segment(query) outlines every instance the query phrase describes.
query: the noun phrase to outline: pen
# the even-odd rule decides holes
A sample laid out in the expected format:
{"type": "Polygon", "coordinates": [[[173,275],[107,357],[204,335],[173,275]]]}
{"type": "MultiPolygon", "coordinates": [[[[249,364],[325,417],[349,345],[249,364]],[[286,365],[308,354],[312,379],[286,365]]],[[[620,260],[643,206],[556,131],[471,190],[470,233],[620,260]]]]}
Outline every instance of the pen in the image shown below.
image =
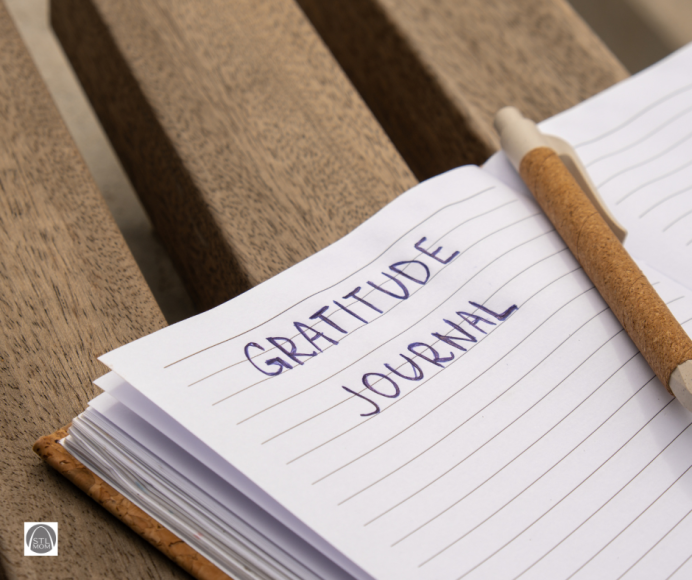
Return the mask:
{"type": "Polygon", "coordinates": [[[580,173],[581,164],[573,151],[568,151],[563,142],[555,137],[542,134],[533,122],[525,118],[514,107],[504,107],[495,116],[495,126],[501,138],[502,148],[539,204],[586,273],[662,383],[680,402],[686,409],[692,411],[692,341],[680,325],[621,243],[624,238],[624,232],[606,210],[595,190],[589,191],[591,185],[586,172],[580,173]]]}

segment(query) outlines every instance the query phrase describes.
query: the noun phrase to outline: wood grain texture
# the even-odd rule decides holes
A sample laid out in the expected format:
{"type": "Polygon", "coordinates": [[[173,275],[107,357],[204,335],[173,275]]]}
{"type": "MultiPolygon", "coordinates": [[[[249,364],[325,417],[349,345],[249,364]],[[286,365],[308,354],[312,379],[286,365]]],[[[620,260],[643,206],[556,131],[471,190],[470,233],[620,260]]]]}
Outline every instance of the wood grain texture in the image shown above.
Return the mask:
{"type": "Polygon", "coordinates": [[[574,105],[624,78],[628,73],[564,0],[524,0],[517,2],[502,0],[352,0],[346,2],[326,2],[322,0],[297,0],[418,178],[424,179],[465,163],[483,163],[500,145],[492,124],[493,115],[503,106],[514,105],[530,118],[540,121],[574,105]]]}
{"type": "Polygon", "coordinates": [[[98,391],[90,382],[105,371],[95,356],[163,326],[165,322],[71,139],[5,9],[0,2],[0,249],[0,435],[3,453],[0,465],[0,536],[1,574],[11,579],[86,578],[185,578],[184,573],[43,463],[31,450],[33,441],[71,420],[98,391]],[[24,521],[57,521],[59,525],[59,557],[23,557],[23,525],[24,521]]]}
{"type": "Polygon", "coordinates": [[[200,3],[183,3],[172,0],[52,0],[52,24],[156,228],[178,266],[196,303],[203,309],[216,305],[272,276],[342,237],[397,195],[415,184],[415,179],[293,0],[210,0],[200,3]]]}

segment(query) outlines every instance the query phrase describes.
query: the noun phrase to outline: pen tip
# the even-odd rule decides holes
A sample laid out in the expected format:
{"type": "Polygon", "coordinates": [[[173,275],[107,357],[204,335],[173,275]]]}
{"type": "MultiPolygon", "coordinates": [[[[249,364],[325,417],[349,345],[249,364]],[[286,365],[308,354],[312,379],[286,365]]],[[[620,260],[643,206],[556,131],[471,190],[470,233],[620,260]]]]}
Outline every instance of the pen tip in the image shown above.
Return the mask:
{"type": "Polygon", "coordinates": [[[669,381],[669,385],[674,395],[687,410],[692,411],[692,360],[688,360],[677,367],[672,373],[669,381]]]}

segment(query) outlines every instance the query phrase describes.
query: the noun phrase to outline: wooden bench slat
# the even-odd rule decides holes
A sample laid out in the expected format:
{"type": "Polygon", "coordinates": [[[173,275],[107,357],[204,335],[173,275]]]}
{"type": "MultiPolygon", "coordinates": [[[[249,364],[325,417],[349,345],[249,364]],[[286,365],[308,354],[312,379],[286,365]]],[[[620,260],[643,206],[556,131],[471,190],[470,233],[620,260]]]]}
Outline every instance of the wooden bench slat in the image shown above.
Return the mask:
{"type": "Polygon", "coordinates": [[[70,421],[98,391],[90,381],[105,371],[95,356],[164,326],[164,319],[86,168],[3,4],[0,2],[0,249],[0,308],[0,440],[3,453],[0,465],[0,520],[1,578],[185,578],[185,574],[53,471],[32,452],[33,441],[70,421]],[[59,556],[51,558],[23,557],[23,525],[24,521],[57,521],[59,525],[59,556]]]}
{"type": "Polygon", "coordinates": [[[499,146],[492,124],[494,113],[504,105],[514,105],[537,122],[576,104],[627,76],[625,69],[564,0],[524,0],[520,2],[501,0],[352,0],[346,2],[326,2],[322,0],[297,0],[418,178],[424,179],[465,163],[483,163],[499,146]]]}
{"type": "Polygon", "coordinates": [[[164,0],[154,2],[94,0],[53,0],[52,25],[165,245],[176,260],[193,298],[202,309],[216,305],[270,277],[343,236],[400,193],[416,183],[413,176],[293,0],[213,0],[193,4],[164,0]]]}

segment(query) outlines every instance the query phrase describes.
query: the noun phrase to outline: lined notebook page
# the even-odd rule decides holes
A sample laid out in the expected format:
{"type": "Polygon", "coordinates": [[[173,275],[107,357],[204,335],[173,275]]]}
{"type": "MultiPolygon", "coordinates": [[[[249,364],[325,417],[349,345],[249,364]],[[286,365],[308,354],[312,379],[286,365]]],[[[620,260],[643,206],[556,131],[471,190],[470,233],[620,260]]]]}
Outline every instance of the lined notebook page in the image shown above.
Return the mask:
{"type": "MultiPolygon", "coordinates": [[[[562,137],[573,145],[610,210],[629,232],[625,245],[632,255],[692,289],[692,96],[692,44],[645,71],[540,124],[541,131],[562,137]]],[[[505,179],[513,179],[516,174],[504,159],[494,159],[487,168],[505,179]]],[[[523,189],[523,185],[514,181],[514,188],[523,189]]]]}
{"type": "MultiPolygon", "coordinates": [[[[691,415],[668,395],[536,205],[476,168],[461,168],[415,187],[338,243],[235,300],[105,355],[101,360],[182,426],[177,443],[189,448],[191,434],[247,476],[267,497],[245,488],[264,508],[305,538],[311,528],[320,538],[308,538],[321,550],[336,549],[365,572],[354,575],[382,578],[650,577],[689,573],[692,546],[685,540],[692,529],[691,415]]],[[[661,275],[659,285],[679,312],[692,313],[689,293],[661,275]]]]}

